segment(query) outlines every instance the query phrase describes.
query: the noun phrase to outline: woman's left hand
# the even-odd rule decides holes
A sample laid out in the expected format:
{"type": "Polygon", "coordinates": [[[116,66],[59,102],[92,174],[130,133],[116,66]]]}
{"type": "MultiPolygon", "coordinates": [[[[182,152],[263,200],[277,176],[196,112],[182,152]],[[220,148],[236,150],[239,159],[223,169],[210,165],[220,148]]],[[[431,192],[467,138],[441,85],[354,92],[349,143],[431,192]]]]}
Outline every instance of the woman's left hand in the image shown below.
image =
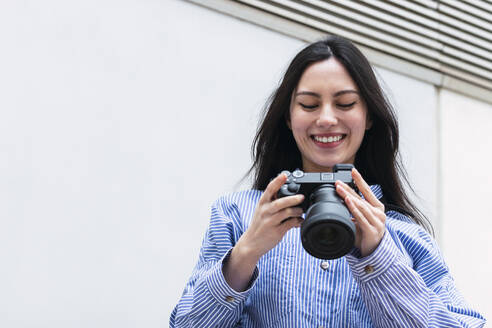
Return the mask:
{"type": "Polygon", "coordinates": [[[384,206],[373,193],[369,186],[364,180],[358,171],[354,168],[352,171],[352,177],[357,187],[364,197],[364,200],[348,185],[340,181],[336,181],[336,188],[337,192],[346,204],[353,217],[352,219],[356,227],[356,236],[355,245],[360,251],[362,257],[368,256],[376,249],[383,237],[385,232],[385,226],[386,218],[384,206]]]}

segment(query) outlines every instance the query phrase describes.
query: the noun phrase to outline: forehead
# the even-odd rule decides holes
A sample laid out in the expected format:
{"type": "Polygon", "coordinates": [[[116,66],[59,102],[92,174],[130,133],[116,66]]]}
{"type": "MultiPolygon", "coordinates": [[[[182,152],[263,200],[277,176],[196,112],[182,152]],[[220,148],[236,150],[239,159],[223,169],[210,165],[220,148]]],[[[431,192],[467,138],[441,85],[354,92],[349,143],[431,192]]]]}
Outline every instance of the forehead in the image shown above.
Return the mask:
{"type": "Polygon", "coordinates": [[[297,91],[307,90],[321,93],[322,92],[335,92],[340,90],[351,89],[358,91],[358,87],[357,86],[344,66],[335,58],[331,56],[331,58],[309,65],[303,73],[297,85],[297,91]]]}

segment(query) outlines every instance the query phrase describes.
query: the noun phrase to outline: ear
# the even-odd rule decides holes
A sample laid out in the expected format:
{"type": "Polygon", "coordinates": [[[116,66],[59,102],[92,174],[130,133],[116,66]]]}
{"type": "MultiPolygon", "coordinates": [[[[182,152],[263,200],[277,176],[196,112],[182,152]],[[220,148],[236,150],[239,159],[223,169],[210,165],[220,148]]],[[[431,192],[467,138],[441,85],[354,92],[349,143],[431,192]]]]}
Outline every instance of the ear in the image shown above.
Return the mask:
{"type": "Polygon", "coordinates": [[[290,115],[286,115],[285,119],[286,123],[286,124],[291,131],[292,129],[290,117],[290,115]]]}

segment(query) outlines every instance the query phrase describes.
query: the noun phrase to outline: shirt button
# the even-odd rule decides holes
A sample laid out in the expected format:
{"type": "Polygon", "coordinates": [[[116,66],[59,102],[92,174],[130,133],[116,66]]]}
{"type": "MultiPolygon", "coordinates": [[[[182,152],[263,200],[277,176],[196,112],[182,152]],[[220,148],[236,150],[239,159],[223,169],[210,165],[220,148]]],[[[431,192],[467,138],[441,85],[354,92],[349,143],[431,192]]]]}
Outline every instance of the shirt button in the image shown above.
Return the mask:
{"type": "Polygon", "coordinates": [[[230,296],[226,296],[225,300],[230,303],[231,302],[235,301],[234,300],[234,297],[230,296]]]}
{"type": "Polygon", "coordinates": [[[321,262],[320,266],[323,270],[327,270],[329,266],[329,262],[325,261],[321,262]]]}
{"type": "Polygon", "coordinates": [[[365,266],[364,270],[366,274],[369,274],[374,272],[374,267],[372,265],[369,265],[365,266]]]}

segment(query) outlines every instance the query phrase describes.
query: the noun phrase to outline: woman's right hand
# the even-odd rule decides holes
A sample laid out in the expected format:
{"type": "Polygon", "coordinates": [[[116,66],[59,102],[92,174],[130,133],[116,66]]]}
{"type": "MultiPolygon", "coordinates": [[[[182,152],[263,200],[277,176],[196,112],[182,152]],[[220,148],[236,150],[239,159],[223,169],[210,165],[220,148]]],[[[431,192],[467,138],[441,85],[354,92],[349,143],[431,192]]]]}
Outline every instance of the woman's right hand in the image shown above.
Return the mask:
{"type": "Polygon", "coordinates": [[[270,182],[265,190],[258,203],[249,227],[240,238],[234,247],[227,262],[223,267],[224,276],[228,284],[236,291],[244,291],[247,287],[257,263],[262,256],[277,245],[281,240],[288,230],[294,227],[299,227],[303,220],[301,217],[303,212],[302,208],[296,206],[301,204],[304,198],[303,194],[278,198],[276,198],[277,193],[288,177],[282,173],[270,182]]]}
{"type": "Polygon", "coordinates": [[[260,257],[276,246],[281,240],[288,230],[294,227],[299,227],[304,219],[301,218],[303,211],[301,207],[294,207],[300,205],[304,199],[303,194],[278,198],[276,196],[282,185],[286,182],[287,176],[282,173],[269,183],[258,203],[249,227],[238,241],[237,246],[243,248],[244,252],[250,254],[250,256],[258,261],[260,257]]]}

